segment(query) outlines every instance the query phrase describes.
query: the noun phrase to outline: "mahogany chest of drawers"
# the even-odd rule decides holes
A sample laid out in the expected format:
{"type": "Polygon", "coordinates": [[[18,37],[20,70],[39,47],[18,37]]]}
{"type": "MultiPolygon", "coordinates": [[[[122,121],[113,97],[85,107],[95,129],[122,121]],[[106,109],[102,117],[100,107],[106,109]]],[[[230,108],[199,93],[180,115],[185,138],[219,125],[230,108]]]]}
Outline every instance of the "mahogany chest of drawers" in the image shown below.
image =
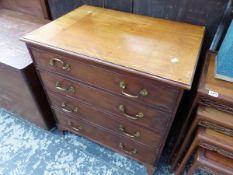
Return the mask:
{"type": "Polygon", "coordinates": [[[54,112],[58,128],[62,130],[68,130],[86,137],[139,161],[146,165],[148,172],[152,174],[163,148],[177,109],[184,91],[190,89],[197,62],[204,33],[203,27],[146,17],[89,6],[83,6],[22,38],[26,43],[33,59],[52,108],[54,112]]]}

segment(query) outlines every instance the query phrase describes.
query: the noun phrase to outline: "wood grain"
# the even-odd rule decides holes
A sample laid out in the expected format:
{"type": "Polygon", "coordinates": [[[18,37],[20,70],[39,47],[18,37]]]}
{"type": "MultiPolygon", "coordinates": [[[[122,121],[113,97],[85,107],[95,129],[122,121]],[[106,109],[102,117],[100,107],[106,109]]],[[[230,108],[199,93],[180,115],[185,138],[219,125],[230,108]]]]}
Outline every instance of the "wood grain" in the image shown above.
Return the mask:
{"type": "Polygon", "coordinates": [[[226,157],[222,156],[215,152],[212,152],[208,150],[206,150],[205,155],[206,158],[210,160],[214,161],[220,164],[221,165],[222,165],[229,170],[230,169],[232,170],[228,172],[231,172],[232,175],[233,171],[233,160],[226,157]]]}
{"type": "Polygon", "coordinates": [[[169,21],[140,16],[89,6],[84,6],[47,25],[23,37],[23,40],[29,43],[38,43],[46,47],[61,48],[69,53],[75,53],[78,55],[85,55],[92,58],[130,69],[136,70],[145,74],[153,76],[156,80],[159,77],[169,80],[170,83],[175,82],[188,89],[191,88],[193,78],[195,71],[200,49],[204,34],[204,27],[197,26],[169,21]]]}

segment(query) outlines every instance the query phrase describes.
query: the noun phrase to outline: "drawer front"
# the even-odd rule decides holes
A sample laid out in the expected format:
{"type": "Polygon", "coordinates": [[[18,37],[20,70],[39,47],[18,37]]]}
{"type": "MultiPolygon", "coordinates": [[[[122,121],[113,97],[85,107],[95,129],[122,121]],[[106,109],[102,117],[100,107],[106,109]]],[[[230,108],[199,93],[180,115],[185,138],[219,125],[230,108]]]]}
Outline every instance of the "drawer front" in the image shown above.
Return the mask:
{"type": "Polygon", "coordinates": [[[157,149],[149,149],[130,140],[123,137],[118,136],[108,131],[97,127],[80,119],[74,119],[61,113],[56,112],[56,116],[58,124],[58,127],[63,130],[68,130],[75,133],[86,137],[96,142],[106,146],[116,151],[124,154],[139,161],[144,162],[149,164],[153,164],[156,159],[155,158],[159,155],[155,154],[157,153],[157,149]]]}
{"type": "Polygon", "coordinates": [[[109,113],[111,113],[120,117],[127,120],[136,122],[137,124],[142,125],[155,130],[159,130],[164,131],[170,121],[170,114],[139,104],[118,96],[113,95],[102,90],[97,89],[90,86],[85,85],[81,83],[71,81],[59,76],[50,73],[40,72],[41,77],[45,87],[49,90],[63,95],[69,97],[78,99],[86,102],[103,109],[109,113]]]}
{"type": "Polygon", "coordinates": [[[38,67],[54,72],[62,74],[81,81],[86,82],[90,84],[110,91],[129,99],[155,106],[163,110],[172,112],[175,106],[178,94],[178,90],[171,86],[165,85],[158,81],[152,81],[148,79],[143,78],[139,78],[132,75],[126,76],[126,74],[120,74],[94,65],[92,65],[96,63],[84,63],[82,59],[77,57],[73,58],[67,57],[44,51],[41,51],[37,49],[31,49],[35,61],[38,67]]]}
{"type": "Polygon", "coordinates": [[[153,148],[155,147],[159,147],[160,143],[161,137],[159,132],[153,132],[149,130],[139,126],[129,121],[121,119],[105,113],[89,105],[76,100],[76,101],[63,97],[56,95],[50,93],[49,95],[53,108],[61,111],[67,115],[71,116],[75,118],[80,118],[87,121],[100,126],[106,129],[116,133],[127,138],[153,148]]]}

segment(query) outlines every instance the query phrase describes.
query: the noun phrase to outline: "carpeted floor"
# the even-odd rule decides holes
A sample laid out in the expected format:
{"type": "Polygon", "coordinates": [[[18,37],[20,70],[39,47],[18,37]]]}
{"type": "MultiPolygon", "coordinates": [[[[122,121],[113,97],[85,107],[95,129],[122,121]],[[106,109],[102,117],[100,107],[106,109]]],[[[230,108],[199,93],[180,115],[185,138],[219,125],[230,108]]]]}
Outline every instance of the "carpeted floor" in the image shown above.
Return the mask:
{"type": "MultiPolygon", "coordinates": [[[[37,127],[32,124],[27,122],[11,113],[8,112],[3,109],[0,109],[0,175],[119,175],[146,175],[146,171],[144,167],[138,163],[110,150],[79,136],[66,132],[64,136],[60,135],[56,129],[51,132],[46,131],[37,127]]],[[[162,157],[155,175],[170,175],[168,168],[165,162],[165,158],[163,155],[162,157]]],[[[197,174],[203,174],[202,172],[197,174]]]]}

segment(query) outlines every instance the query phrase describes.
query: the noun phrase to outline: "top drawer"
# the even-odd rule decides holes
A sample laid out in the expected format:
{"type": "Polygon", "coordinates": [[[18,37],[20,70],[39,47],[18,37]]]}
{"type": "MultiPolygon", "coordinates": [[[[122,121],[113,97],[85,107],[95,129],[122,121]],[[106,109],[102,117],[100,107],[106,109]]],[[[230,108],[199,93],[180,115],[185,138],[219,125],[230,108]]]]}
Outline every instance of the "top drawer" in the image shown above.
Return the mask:
{"type": "Polygon", "coordinates": [[[101,67],[97,67],[94,62],[90,63],[86,63],[82,58],[70,56],[66,56],[62,54],[57,54],[50,52],[33,48],[31,50],[34,60],[38,67],[67,76],[73,79],[82,81],[90,84],[104,89],[133,100],[139,102],[154,106],[162,109],[163,110],[172,112],[176,103],[177,98],[178,94],[178,90],[169,86],[165,85],[158,81],[153,81],[148,79],[136,77],[127,73],[124,75],[101,67]]]}

